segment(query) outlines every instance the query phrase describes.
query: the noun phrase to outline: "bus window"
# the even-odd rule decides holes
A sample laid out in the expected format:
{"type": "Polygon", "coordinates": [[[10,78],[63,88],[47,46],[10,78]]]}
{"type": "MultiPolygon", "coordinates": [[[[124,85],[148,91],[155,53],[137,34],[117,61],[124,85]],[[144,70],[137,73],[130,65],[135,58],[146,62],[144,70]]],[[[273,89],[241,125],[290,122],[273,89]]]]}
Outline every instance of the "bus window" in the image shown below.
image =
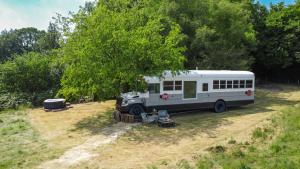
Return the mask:
{"type": "Polygon", "coordinates": [[[202,86],[202,91],[208,91],[208,83],[203,83],[202,86]]]}
{"type": "Polygon", "coordinates": [[[247,80],[246,83],[246,88],[252,88],[253,86],[253,81],[251,80],[247,80]]]}
{"type": "Polygon", "coordinates": [[[232,87],[232,80],[228,80],[227,83],[227,89],[232,89],[233,85],[232,87]]]}
{"type": "Polygon", "coordinates": [[[214,80],[213,83],[213,89],[219,89],[220,88],[219,81],[220,80],[214,80]]]}
{"type": "Polygon", "coordinates": [[[226,80],[221,80],[220,83],[220,89],[226,89],[226,80]]]}
{"type": "Polygon", "coordinates": [[[234,89],[239,88],[239,81],[238,80],[234,80],[233,83],[233,88],[236,88],[234,89]]]}
{"type": "Polygon", "coordinates": [[[163,84],[163,90],[166,91],[173,91],[174,89],[174,81],[164,81],[163,84]]]}
{"type": "Polygon", "coordinates": [[[240,80],[240,88],[245,88],[245,80],[240,80]]]}
{"type": "Polygon", "coordinates": [[[180,91],[182,90],[182,81],[175,81],[175,90],[180,91]]]}
{"type": "Polygon", "coordinates": [[[158,83],[154,83],[152,84],[148,84],[148,90],[150,94],[155,94],[160,93],[160,84],[158,83]]]}

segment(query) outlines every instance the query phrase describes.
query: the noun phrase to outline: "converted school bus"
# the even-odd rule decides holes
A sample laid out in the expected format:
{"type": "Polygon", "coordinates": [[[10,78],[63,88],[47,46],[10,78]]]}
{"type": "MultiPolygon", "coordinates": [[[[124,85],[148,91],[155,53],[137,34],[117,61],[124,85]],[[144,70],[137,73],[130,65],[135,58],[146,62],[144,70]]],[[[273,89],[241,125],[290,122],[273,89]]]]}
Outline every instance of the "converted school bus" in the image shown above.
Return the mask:
{"type": "Polygon", "coordinates": [[[168,110],[169,112],[173,112],[202,109],[205,108],[212,109],[216,112],[224,112],[229,107],[241,106],[254,103],[255,77],[253,73],[248,71],[216,71],[194,70],[183,72],[181,72],[174,75],[169,71],[165,71],[161,77],[144,77],[144,78],[148,85],[148,91],[141,93],[132,92],[123,94],[117,100],[116,108],[122,113],[128,113],[138,115],[142,112],[150,112],[154,110],[168,110]]]}

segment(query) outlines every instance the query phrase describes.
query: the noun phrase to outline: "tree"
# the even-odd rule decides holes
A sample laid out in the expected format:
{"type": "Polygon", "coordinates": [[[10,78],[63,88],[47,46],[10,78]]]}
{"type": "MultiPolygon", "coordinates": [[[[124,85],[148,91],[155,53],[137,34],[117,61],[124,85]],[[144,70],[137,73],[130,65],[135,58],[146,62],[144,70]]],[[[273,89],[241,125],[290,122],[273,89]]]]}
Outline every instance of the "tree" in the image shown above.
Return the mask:
{"type": "Polygon", "coordinates": [[[37,30],[39,29],[28,27],[30,28],[25,28],[1,32],[0,37],[0,62],[3,62],[10,59],[15,55],[22,55],[23,53],[32,52],[42,52],[50,50],[59,48],[60,47],[59,43],[61,36],[58,30],[57,25],[50,23],[48,28],[48,32],[37,30]]]}
{"type": "Polygon", "coordinates": [[[94,11],[90,14],[82,15],[77,15],[73,20],[77,26],[71,36],[68,37],[64,50],[66,69],[62,81],[62,90],[59,92],[70,100],[75,99],[83,95],[93,96],[100,99],[106,99],[117,95],[126,88],[134,89],[140,77],[144,75],[157,75],[167,69],[175,71],[183,68],[183,63],[185,58],[182,54],[185,48],[179,45],[183,38],[179,25],[172,21],[167,17],[157,12],[162,2],[157,0],[150,1],[146,0],[138,1],[133,0],[123,1],[108,1],[99,1],[94,11]]]}
{"type": "Polygon", "coordinates": [[[15,92],[32,94],[42,92],[53,89],[59,87],[59,82],[60,78],[55,69],[55,63],[53,58],[57,57],[57,54],[53,51],[52,55],[48,55],[32,52],[20,56],[16,56],[14,60],[8,61],[0,65],[0,80],[1,84],[0,88],[2,92],[3,91],[14,93],[15,92]]]}
{"type": "Polygon", "coordinates": [[[258,4],[254,5],[253,16],[257,16],[253,20],[254,29],[256,30],[257,34],[257,48],[254,52],[255,58],[255,63],[253,66],[255,71],[259,76],[264,77],[268,76],[270,78],[277,76],[282,76],[276,78],[287,78],[286,74],[288,74],[291,79],[295,78],[293,74],[298,71],[297,67],[299,67],[300,45],[300,1],[293,5],[285,6],[283,2],[276,5],[271,5],[269,12],[264,6],[258,4]]]}
{"type": "Polygon", "coordinates": [[[45,51],[49,50],[56,49],[60,48],[60,41],[61,35],[56,24],[50,22],[48,28],[48,29],[44,36],[43,36],[38,40],[38,44],[39,48],[41,51],[45,51]]]}
{"type": "Polygon", "coordinates": [[[179,23],[184,33],[188,38],[185,42],[187,49],[186,55],[188,59],[186,67],[194,70],[196,66],[202,69],[249,69],[252,63],[252,58],[249,54],[248,47],[253,45],[255,41],[255,33],[250,22],[249,23],[250,17],[249,3],[242,1],[233,1],[235,2],[224,0],[219,1],[201,0],[193,0],[189,1],[183,0],[177,0],[179,1],[169,3],[164,11],[178,23],[179,23]]]}

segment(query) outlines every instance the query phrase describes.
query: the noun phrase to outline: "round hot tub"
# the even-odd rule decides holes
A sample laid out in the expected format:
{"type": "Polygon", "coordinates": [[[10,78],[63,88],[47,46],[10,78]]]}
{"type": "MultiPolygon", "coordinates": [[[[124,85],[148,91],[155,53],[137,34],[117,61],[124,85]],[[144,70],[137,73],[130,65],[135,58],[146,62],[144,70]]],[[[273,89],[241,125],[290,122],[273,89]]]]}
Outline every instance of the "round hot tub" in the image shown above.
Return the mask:
{"type": "Polygon", "coordinates": [[[48,99],[44,101],[44,109],[61,109],[66,108],[66,100],[64,99],[48,99]]]}

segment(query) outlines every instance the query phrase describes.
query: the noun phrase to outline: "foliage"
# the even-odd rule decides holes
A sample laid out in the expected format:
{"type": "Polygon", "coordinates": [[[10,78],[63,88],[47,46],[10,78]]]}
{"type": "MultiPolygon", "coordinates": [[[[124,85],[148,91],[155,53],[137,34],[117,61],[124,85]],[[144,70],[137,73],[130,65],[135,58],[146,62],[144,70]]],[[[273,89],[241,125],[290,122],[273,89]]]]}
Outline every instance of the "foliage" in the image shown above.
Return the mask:
{"type": "Polygon", "coordinates": [[[24,94],[16,93],[0,93],[0,110],[9,109],[16,109],[20,106],[22,105],[26,105],[30,104],[29,96],[24,94]]]}
{"type": "Polygon", "coordinates": [[[34,168],[40,163],[48,159],[54,158],[59,155],[59,152],[56,152],[48,147],[45,141],[40,138],[39,135],[30,125],[29,119],[27,119],[27,113],[23,110],[18,111],[9,111],[1,112],[0,115],[0,167],[1,169],[18,168],[34,168]]]}
{"type": "Polygon", "coordinates": [[[17,108],[19,104],[31,102],[34,105],[40,105],[45,98],[54,96],[56,91],[60,86],[60,77],[62,73],[62,67],[58,64],[56,60],[57,56],[57,52],[54,51],[47,54],[44,54],[32,52],[27,54],[16,56],[14,60],[8,61],[0,65],[0,88],[1,96],[0,100],[1,104],[1,109],[8,108],[17,108]]]}
{"type": "Polygon", "coordinates": [[[255,1],[237,0],[233,1],[225,0],[179,0],[175,1],[165,0],[131,0],[121,1],[106,0],[102,1],[88,2],[76,12],[67,17],[57,14],[54,23],[50,23],[47,31],[42,31],[35,28],[25,28],[0,32],[0,64],[0,82],[0,92],[9,92],[8,96],[21,95],[30,95],[28,100],[39,103],[35,97],[41,93],[66,97],[70,102],[84,96],[88,96],[95,100],[112,98],[121,92],[144,89],[144,84],[141,77],[145,75],[160,75],[162,71],[168,69],[174,72],[184,69],[206,69],[253,70],[258,78],[270,79],[279,78],[283,79],[287,78],[299,83],[300,59],[300,1],[296,1],[295,4],[286,6],[282,3],[272,5],[268,8],[255,1]]]}
{"type": "Polygon", "coordinates": [[[240,69],[248,69],[252,62],[252,56],[249,55],[247,47],[252,45],[255,41],[255,34],[252,28],[252,25],[249,21],[250,15],[249,4],[243,1],[239,2],[223,0],[219,1],[212,1],[206,0],[202,1],[196,0],[188,1],[184,0],[180,0],[169,4],[166,13],[171,17],[175,19],[178,24],[179,22],[184,34],[189,38],[185,41],[185,45],[188,47],[186,54],[188,61],[185,66],[190,69],[194,69],[198,67],[201,69],[231,69],[235,70],[240,69]]]}
{"type": "Polygon", "coordinates": [[[40,37],[44,35],[45,33],[44,31],[40,31],[35,28],[21,28],[23,29],[6,31],[1,32],[0,41],[0,62],[10,59],[14,54],[21,54],[25,52],[35,51],[39,49],[36,43],[40,37]]]}
{"type": "Polygon", "coordinates": [[[2,64],[0,68],[1,74],[0,78],[1,84],[1,89],[8,92],[16,92],[35,93],[48,90],[52,88],[56,87],[59,79],[56,75],[51,72],[51,56],[46,55],[32,52],[32,53],[25,54],[21,56],[17,56],[13,61],[9,61],[2,64]]]}
{"type": "Polygon", "coordinates": [[[32,27],[13,30],[7,31],[5,30],[1,32],[0,37],[0,63],[10,59],[15,55],[22,55],[23,53],[32,52],[41,52],[47,50],[56,49],[60,47],[59,42],[60,37],[60,33],[58,31],[57,25],[50,23],[49,25],[48,32],[38,30],[38,29],[32,27]]]}
{"type": "Polygon", "coordinates": [[[182,54],[184,47],[179,46],[183,38],[180,32],[180,28],[176,23],[171,21],[168,17],[156,12],[160,5],[160,1],[100,1],[94,11],[89,15],[78,15],[73,18],[73,22],[76,23],[77,27],[68,39],[64,49],[65,63],[67,66],[62,81],[62,90],[59,92],[70,100],[83,95],[89,95],[99,99],[103,99],[112,97],[127,89],[133,89],[139,81],[142,75],[156,75],[167,69],[175,71],[183,68],[184,57],[182,54]]]}
{"type": "MultiPolygon", "coordinates": [[[[253,53],[255,57],[256,61],[253,67],[259,76],[267,76],[272,77],[276,74],[280,74],[284,77],[287,74],[291,74],[287,77],[293,77],[292,73],[298,71],[300,48],[300,2],[298,1],[293,5],[286,6],[282,3],[276,4],[271,6],[269,10],[264,6],[258,3],[253,5],[252,13],[253,17],[253,26],[257,33],[257,46],[253,53]],[[291,71],[286,74],[283,70],[286,69],[291,69],[291,71]]],[[[300,79],[296,76],[298,80],[300,79]]]]}

